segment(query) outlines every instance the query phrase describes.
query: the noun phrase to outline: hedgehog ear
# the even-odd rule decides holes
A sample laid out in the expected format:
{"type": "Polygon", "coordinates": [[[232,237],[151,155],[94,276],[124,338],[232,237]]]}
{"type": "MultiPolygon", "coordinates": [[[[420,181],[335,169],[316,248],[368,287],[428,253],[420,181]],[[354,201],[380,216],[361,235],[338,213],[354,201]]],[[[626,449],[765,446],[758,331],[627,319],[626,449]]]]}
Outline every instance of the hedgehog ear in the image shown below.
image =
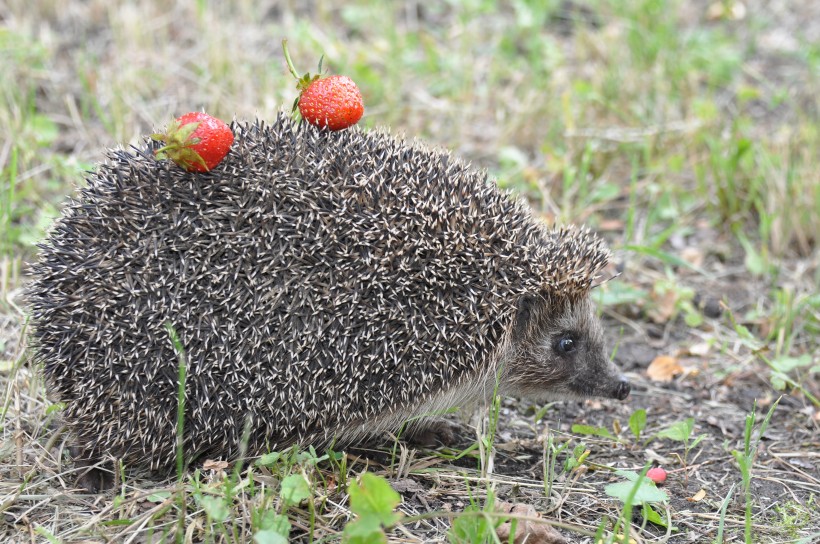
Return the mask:
{"type": "Polygon", "coordinates": [[[532,314],[536,301],[535,297],[528,295],[524,295],[518,300],[514,327],[515,335],[519,337],[524,335],[531,321],[532,314]]]}

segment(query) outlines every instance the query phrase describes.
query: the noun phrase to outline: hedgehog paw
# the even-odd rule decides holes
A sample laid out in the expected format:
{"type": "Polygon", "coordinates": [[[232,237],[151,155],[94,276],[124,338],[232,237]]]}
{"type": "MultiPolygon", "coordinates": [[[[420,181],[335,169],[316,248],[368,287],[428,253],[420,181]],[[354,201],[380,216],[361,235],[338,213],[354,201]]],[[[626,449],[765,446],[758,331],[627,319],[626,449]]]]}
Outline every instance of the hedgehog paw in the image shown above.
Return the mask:
{"type": "Polygon", "coordinates": [[[458,425],[446,419],[434,418],[423,421],[417,426],[406,431],[404,438],[412,444],[428,448],[432,448],[442,445],[449,445],[454,443],[456,439],[456,432],[458,425]]]}
{"type": "Polygon", "coordinates": [[[96,494],[113,488],[114,484],[114,473],[110,466],[110,463],[104,463],[99,460],[80,453],[76,448],[71,448],[71,452],[74,459],[75,470],[78,475],[76,481],[76,486],[90,493],[96,494]]]}
{"type": "Polygon", "coordinates": [[[88,492],[94,494],[104,492],[114,487],[114,477],[112,471],[107,469],[93,466],[89,466],[83,469],[77,478],[76,485],[88,492]]]}

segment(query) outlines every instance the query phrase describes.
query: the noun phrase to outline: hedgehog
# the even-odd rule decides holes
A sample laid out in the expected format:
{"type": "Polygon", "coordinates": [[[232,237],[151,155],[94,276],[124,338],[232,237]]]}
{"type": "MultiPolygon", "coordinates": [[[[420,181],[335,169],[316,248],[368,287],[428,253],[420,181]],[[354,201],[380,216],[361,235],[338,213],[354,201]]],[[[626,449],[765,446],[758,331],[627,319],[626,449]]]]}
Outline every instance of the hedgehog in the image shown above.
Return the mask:
{"type": "Polygon", "coordinates": [[[41,246],[27,295],[31,309],[36,362],[41,363],[50,395],[64,404],[63,418],[76,440],[77,459],[111,458],[157,471],[175,467],[179,357],[168,327],[176,332],[185,360],[183,450],[185,461],[255,455],[291,446],[342,446],[368,440],[413,420],[424,430],[424,415],[489,399],[496,392],[540,401],[597,397],[625,400],[631,387],[607,356],[602,324],[589,295],[611,255],[604,242],[585,228],[548,226],[534,216],[526,204],[503,191],[488,175],[442,150],[391,135],[385,130],[324,131],[280,113],[273,121],[233,122],[235,141],[226,159],[207,174],[194,174],[152,157],[155,144],[147,140],[142,148],[111,150],[66,207],[41,246]]]}

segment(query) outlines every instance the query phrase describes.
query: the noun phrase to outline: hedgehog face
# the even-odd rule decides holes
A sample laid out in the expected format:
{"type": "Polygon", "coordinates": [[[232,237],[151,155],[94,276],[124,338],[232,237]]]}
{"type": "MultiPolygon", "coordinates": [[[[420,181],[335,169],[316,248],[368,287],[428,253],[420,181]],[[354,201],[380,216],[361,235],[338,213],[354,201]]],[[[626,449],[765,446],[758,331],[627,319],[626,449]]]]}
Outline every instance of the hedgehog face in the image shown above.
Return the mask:
{"type": "Polygon", "coordinates": [[[519,301],[512,337],[512,343],[505,366],[505,378],[506,393],[531,398],[535,400],[554,400],[599,397],[624,400],[630,392],[630,385],[607,356],[602,325],[595,312],[594,306],[588,297],[574,302],[565,302],[562,308],[556,308],[548,297],[538,298],[526,296],[519,301]]]}

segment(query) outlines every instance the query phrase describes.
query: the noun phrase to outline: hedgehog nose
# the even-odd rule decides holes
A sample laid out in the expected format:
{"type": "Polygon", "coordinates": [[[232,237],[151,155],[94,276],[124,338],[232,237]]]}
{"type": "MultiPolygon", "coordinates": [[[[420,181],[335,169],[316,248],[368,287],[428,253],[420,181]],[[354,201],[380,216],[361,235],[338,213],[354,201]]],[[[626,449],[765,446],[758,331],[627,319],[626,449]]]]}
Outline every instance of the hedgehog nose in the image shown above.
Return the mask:
{"type": "Polygon", "coordinates": [[[627,379],[622,376],[616,386],[614,392],[614,398],[618,400],[625,400],[628,396],[631,390],[631,386],[627,379]]]}

